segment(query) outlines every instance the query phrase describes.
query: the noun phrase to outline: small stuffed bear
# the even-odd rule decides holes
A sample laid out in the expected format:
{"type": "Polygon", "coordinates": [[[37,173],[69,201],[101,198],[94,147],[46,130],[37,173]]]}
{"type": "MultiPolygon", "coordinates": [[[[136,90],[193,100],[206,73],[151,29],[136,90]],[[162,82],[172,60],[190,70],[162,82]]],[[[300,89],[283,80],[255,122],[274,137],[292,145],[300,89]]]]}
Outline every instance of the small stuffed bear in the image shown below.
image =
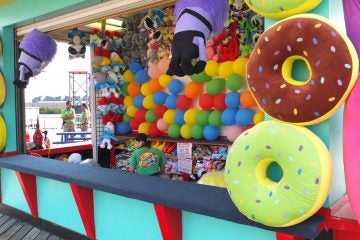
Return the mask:
{"type": "Polygon", "coordinates": [[[174,75],[180,76],[189,75],[202,72],[204,70],[206,63],[206,42],[212,33],[216,34],[221,32],[227,19],[229,9],[228,0],[209,0],[205,1],[201,0],[178,0],[175,6],[174,14],[176,22],[175,32],[171,48],[171,53],[172,57],[167,74],[171,76],[174,75]],[[193,67],[192,60],[198,58],[197,62],[193,67]]]}

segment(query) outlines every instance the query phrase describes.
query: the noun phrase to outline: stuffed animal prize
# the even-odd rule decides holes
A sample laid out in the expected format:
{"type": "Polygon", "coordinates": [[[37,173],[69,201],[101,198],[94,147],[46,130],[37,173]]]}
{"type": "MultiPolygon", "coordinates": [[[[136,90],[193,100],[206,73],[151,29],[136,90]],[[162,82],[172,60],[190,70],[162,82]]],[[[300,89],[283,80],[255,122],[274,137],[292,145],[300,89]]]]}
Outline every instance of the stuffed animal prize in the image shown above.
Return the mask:
{"type": "Polygon", "coordinates": [[[17,86],[21,88],[25,88],[29,82],[29,78],[38,75],[42,69],[46,67],[48,63],[52,60],[56,52],[57,48],[56,42],[52,38],[38,30],[35,29],[28,33],[25,37],[20,44],[19,48],[21,52],[18,62],[18,66],[17,77],[13,83],[17,86]]]}
{"type": "Polygon", "coordinates": [[[174,75],[180,76],[189,75],[202,72],[204,70],[206,63],[206,41],[212,33],[216,34],[222,31],[227,18],[229,6],[227,0],[209,0],[205,1],[201,0],[178,0],[175,6],[175,10],[174,12],[176,24],[171,50],[172,57],[167,74],[171,76],[174,75]],[[198,58],[197,63],[193,67],[192,60],[198,58]]]}

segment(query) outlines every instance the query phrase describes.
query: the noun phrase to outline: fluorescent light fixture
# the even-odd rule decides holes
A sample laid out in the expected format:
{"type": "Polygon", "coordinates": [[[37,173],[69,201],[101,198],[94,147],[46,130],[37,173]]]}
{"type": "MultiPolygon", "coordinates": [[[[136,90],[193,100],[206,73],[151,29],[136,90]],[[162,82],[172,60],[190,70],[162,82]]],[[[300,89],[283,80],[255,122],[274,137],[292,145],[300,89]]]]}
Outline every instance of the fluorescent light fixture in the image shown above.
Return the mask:
{"type": "Polygon", "coordinates": [[[106,19],[106,24],[109,24],[110,25],[122,27],[123,25],[123,21],[121,20],[114,19],[110,18],[112,19],[106,19]]]}

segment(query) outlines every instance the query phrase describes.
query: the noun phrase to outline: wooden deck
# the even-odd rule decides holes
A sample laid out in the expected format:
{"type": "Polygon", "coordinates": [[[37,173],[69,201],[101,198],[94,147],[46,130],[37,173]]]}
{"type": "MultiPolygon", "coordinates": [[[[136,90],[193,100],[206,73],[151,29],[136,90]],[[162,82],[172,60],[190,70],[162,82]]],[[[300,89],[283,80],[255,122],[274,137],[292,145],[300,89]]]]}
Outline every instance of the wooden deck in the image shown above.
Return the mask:
{"type": "Polygon", "coordinates": [[[61,240],[61,238],[46,231],[47,230],[40,229],[20,220],[1,213],[0,214],[0,239],[3,240],[61,240]]]}
{"type": "Polygon", "coordinates": [[[62,227],[50,222],[37,218],[13,208],[3,204],[0,204],[0,240],[91,240],[83,235],[62,227]]]}

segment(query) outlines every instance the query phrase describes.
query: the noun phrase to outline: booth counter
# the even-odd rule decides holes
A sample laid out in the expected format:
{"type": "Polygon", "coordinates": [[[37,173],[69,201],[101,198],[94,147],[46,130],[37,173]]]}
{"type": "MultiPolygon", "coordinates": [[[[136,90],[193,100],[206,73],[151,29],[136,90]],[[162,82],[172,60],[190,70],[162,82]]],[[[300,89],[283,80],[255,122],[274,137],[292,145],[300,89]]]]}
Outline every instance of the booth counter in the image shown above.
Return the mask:
{"type": "Polygon", "coordinates": [[[88,236],[93,239],[222,239],[283,239],[314,239],[322,229],[325,218],[319,215],[315,215],[303,222],[294,226],[281,228],[276,228],[264,226],[250,220],[239,212],[229,197],[226,189],[185,182],[179,182],[153,177],[144,176],[102,168],[86,166],[26,155],[9,156],[0,158],[1,176],[1,195],[2,203],[40,218],[57,224],[88,236]]]}

